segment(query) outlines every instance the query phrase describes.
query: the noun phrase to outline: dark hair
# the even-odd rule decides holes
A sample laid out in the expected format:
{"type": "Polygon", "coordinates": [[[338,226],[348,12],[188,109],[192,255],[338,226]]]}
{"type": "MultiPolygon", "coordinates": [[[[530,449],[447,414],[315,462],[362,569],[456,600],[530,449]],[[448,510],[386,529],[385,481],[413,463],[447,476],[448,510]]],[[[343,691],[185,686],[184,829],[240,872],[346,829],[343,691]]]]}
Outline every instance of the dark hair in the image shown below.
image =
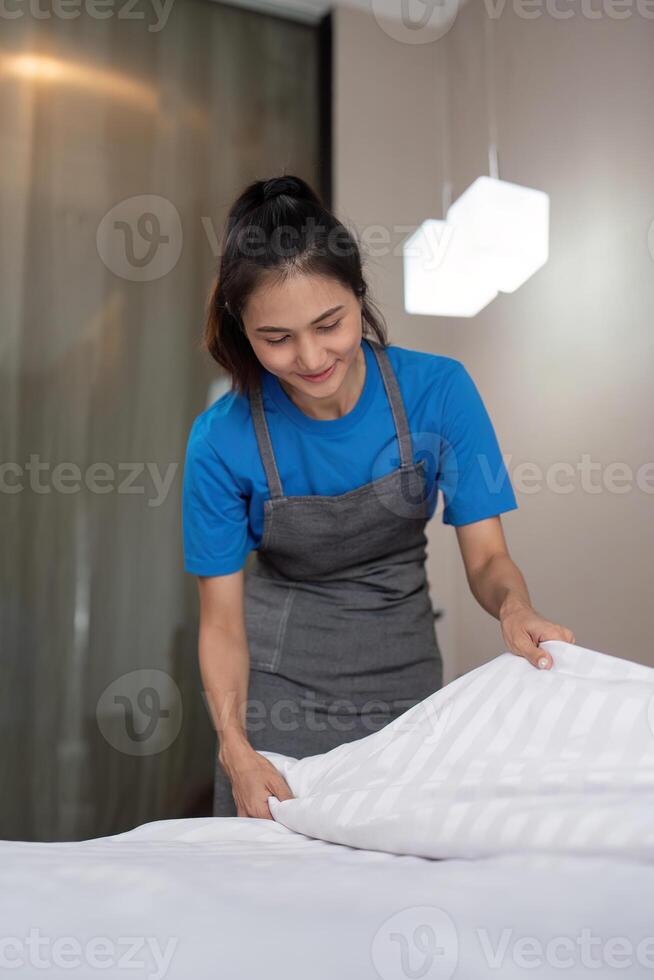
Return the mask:
{"type": "Polygon", "coordinates": [[[231,389],[247,395],[259,378],[260,363],[247,337],[240,315],[249,296],[264,277],[281,281],[294,274],[313,274],[338,280],[344,287],[349,287],[360,300],[364,335],[372,333],[384,347],[388,344],[384,319],[368,296],[368,287],[363,276],[360,248],[352,233],[323,205],[319,197],[304,180],[291,174],[250,183],[232,205],[227,218],[219,267],[211,290],[201,346],[232,376],[231,389]],[[290,237],[290,244],[283,247],[280,240],[285,234],[290,237]],[[253,249],[251,243],[253,234],[257,240],[253,249]]]}

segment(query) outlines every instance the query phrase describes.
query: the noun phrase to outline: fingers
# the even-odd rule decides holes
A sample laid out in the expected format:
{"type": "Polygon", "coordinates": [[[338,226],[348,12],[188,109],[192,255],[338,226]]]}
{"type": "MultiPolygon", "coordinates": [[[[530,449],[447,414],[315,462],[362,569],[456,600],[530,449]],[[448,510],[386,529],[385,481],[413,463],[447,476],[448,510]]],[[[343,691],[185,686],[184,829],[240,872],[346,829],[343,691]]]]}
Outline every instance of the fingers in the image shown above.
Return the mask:
{"type": "Polygon", "coordinates": [[[269,760],[265,760],[268,768],[268,772],[266,780],[266,786],[269,791],[269,795],[274,795],[277,799],[281,801],[294,798],[289,786],[282,774],[269,760]]]}
{"type": "Polygon", "coordinates": [[[535,668],[543,670],[552,668],[553,662],[551,655],[535,646],[533,643],[517,651],[518,655],[523,657],[529,661],[535,668]]]}
{"type": "Polygon", "coordinates": [[[262,790],[263,796],[258,790],[256,796],[237,802],[237,816],[274,820],[268,804],[268,797],[274,796],[280,801],[294,798],[284,778],[280,776],[276,779],[272,778],[267,780],[262,790]]]}
{"type": "Polygon", "coordinates": [[[547,629],[538,635],[538,645],[534,644],[530,638],[522,639],[519,645],[515,646],[513,652],[525,658],[537,669],[550,669],[553,665],[553,657],[544,649],[540,648],[539,644],[551,640],[560,640],[574,645],[577,641],[572,630],[557,624],[548,624],[547,629]]]}
{"type": "MultiPolygon", "coordinates": [[[[573,644],[577,643],[575,637],[571,630],[557,624],[551,624],[551,627],[547,629],[546,634],[540,634],[538,641],[539,644],[549,640],[560,640],[567,643],[573,644]]],[[[543,650],[539,650],[539,659],[546,658],[550,661],[550,667],[552,663],[552,656],[543,650]]]]}
{"type": "Polygon", "coordinates": [[[553,666],[553,661],[551,655],[545,650],[540,648],[534,643],[530,634],[525,631],[516,642],[514,639],[509,645],[510,651],[516,655],[522,657],[530,662],[535,668],[540,670],[549,669],[553,666]]]}
{"type": "Polygon", "coordinates": [[[266,798],[261,801],[257,801],[241,807],[237,807],[237,816],[261,819],[267,819],[272,820],[273,818],[268,806],[266,798]]]}
{"type": "Polygon", "coordinates": [[[574,643],[575,641],[574,634],[568,628],[555,624],[550,624],[548,628],[539,634],[538,642],[541,643],[548,640],[559,640],[570,643],[574,643]]]}
{"type": "Polygon", "coordinates": [[[295,798],[294,797],[285,779],[280,775],[269,780],[269,786],[272,794],[280,801],[291,799],[295,798]]]}

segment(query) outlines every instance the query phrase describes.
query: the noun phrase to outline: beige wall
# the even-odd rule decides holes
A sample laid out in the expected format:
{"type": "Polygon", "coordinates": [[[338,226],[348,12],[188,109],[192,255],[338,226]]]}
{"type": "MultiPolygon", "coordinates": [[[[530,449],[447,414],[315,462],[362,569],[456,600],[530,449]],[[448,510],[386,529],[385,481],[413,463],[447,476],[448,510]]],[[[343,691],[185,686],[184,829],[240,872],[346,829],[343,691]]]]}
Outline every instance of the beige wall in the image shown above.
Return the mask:
{"type": "MultiPolygon", "coordinates": [[[[546,190],[551,200],[550,261],[514,295],[502,295],[475,318],[455,320],[408,315],[403,312],[401,239],[425,217],[441,217],[441,179],[439,71],[447,65],[453,197],[457,197],[476,176],[487,172],[487,121],[483,53],[485,7],[475,0],[460,11],[454,27],[441,39],[424,45],[395,42],[370,13],[344,8],[335,10],[335,208],[360,231],[379,224],[389,229],[390,247],[367,262],[371,288],[386,317],[394,343],[462,359],[479,387],[494,424],[513,480],[519,508],[502,518],[510,552],[526,577],[534,606],[546,617],[572,628],[580,645],[654,665],[654,634],[651,627],[654,569],[654,495],[636,487],[637,468],[654,459],[654,259],[648,247],[648,231],[654,216],[654,128],[651,123],[651,93],[654,81],[654,22],[634,15],[628,20],[586,17],[522,19],[508,3],[493,28],[501,178],[546,190]],[[576,468],[572,492],[558,493],[541,481],[536,492],[523,491],[515,467],[527,461],[537,464],[545,475],[554,462],[568,462],[576,468]],[[602,467],[591,479],[601,487],[611,463],[627,463],[633,475],[629,492],[584,490],[577,467],[585,454],[602,467]]],[[[434,604],[447,608],[438,628],[448,680],[505,650],[499,624],[476,603],[468,588],[453,528],[442,525],[441,503],[429,527],[429,573],[434,604]]]]}

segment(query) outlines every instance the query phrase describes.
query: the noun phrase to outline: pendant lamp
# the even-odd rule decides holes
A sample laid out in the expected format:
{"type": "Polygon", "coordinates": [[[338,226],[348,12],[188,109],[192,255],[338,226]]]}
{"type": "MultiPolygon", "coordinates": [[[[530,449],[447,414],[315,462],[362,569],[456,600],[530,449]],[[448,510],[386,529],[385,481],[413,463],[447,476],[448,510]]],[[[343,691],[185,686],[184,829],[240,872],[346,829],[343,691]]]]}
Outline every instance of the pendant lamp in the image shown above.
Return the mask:
{"type": "Polygon", "coordinates": [[[485,268],[481,256],[473,247],[471,234],[465,226],[456,226],[448,221],[426,219],[404,244],[403,252],[404,270],[405,308],[408,313],[457,317],[470,317],[475,315],[496,297],[497,289],[489,269],[485,268]]]}
{"type": "Polygon", "coordinates": [[[488,95],[489,142],[489,176],[478,177],[452,205],[447,202],[449,155],[446,88],[448,67],[442,51],[440,84],[442,132],[441,141],[443,160],[443,212],[446,220],[426,219],[403,244],[404,283],[404,304],[407,312],[434,316],[465,317],[474,316],[497,296],[498,292],[512,293],[547,262],[549,251],[549,197],[545,192],[499,179],[493,81],[491,66],[492,19],[485,17],[486,88],[488,95]]]}

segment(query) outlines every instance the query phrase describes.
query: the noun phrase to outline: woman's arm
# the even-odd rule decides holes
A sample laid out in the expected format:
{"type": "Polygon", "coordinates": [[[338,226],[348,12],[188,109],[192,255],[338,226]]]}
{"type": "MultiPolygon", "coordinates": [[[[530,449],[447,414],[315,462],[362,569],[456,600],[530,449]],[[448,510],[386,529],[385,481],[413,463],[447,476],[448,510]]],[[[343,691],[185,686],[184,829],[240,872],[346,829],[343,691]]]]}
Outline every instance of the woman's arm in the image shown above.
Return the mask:
{"type": "Polygon", "coordinates": [[[271,818],[266,798],[272,794],[281,800],[292,797],[290,789],[282,776],[268,760],[253,749],[247,738],[246,714],[249,673],[249,656],[243,610],[243,587],[244,575],[242,569],[232,574],[198,578],[200,602],[199,657],[205,697],[219,740],[219,760],[231,782],[238,815],[271,818]]]}
{"type": "Polygon", "coordinates": [[[511,652],[526,658],[536,667],[546,669],[552,666],[552,657],[537,646],[542,640],[557,639],[572,643],[576,642],[573,633],[565,627],[547,620],[533,609],[524,577],[509,555],[499,514],[484,520],[455,527],[468,582],[472,593],[483,608],[500,621],[504,641],[511,652]]]}
{"type": "Polygon", "coordinates": [[[199,658],[205,695],[215,728],[220,738],[221,752],[230,746],[236,751],[247,743],[244,714],[249,672],[249,658],[243,618],[243,570],[232,574],[208,577],[197,577],[200,603],[199,658]]]}

